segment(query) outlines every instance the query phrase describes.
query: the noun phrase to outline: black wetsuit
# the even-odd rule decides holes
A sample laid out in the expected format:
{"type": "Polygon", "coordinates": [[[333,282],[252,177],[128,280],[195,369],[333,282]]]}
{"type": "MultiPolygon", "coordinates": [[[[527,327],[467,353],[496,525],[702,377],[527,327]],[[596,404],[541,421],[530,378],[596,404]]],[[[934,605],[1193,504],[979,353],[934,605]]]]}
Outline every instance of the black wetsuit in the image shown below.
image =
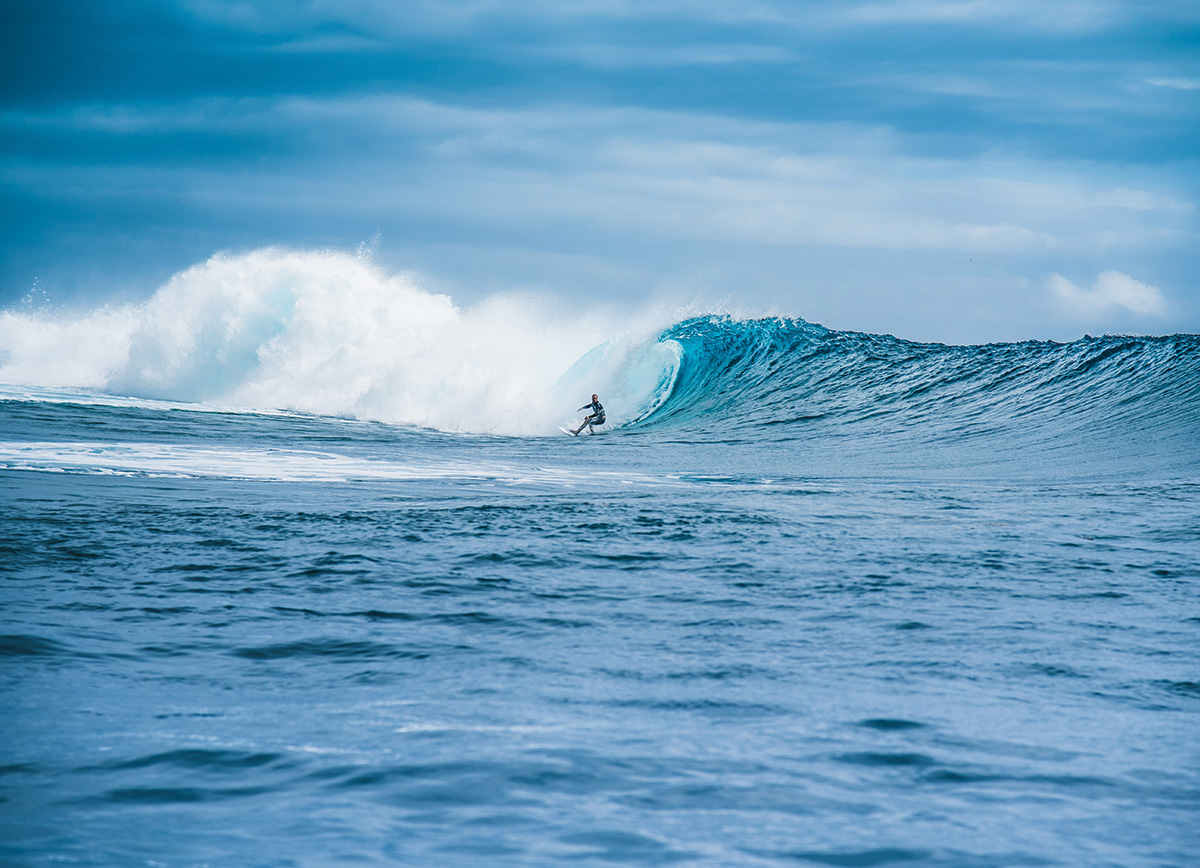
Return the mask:
{"type": "Polygon", "coordinates": [[[584,425],[589,428],[595,425],[600,425],[604,424],[606,419],[604,408],[600,402],[596,400],[579,408],[580,410],[591,409],[591,414],[585,420],[584,425]]]}

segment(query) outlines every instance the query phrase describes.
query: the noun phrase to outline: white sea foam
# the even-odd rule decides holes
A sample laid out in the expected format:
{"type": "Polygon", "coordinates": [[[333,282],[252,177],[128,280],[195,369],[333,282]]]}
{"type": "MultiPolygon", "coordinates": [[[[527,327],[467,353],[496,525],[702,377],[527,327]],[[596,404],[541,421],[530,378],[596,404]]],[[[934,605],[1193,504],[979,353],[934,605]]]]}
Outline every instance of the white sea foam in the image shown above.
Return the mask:
{"type": "Polygon", "coordinates": [[[599,481],[629,485],[679,485],[679,478],[649,475],[499,464],[495,462],[452,460],[399,461],[388,458],[353,457],[332,452],[291,449],[260,449],[216,448],[186,444],[83,442],[0,442],[0,470],[173,478],[212,478],[300,482],[454,480],[480,481],[504,485],[543,485],[572,488],[599,481]]]}
{"type": "Polygon", "coordinates": [[[594,392],[599,392],[614,425],[642,416],[666,395],[679,363],[678,347],[654,341],[668,317],[648,314],[638,320],[601,310],[562,312],[551,303],[508,295],[495,296],[471,307],[456,306],[448,296],[424,290],[411,275],[387,273],[366,259],[344,253],[264,249],[242,254],[220,254],[173,277],[143,304],[74,313],[0,311],[0,383],[93,389],[117,395],[268,410],[280,409],[423,426],[451,431],[529,434],[549,433],[594,392]]]}

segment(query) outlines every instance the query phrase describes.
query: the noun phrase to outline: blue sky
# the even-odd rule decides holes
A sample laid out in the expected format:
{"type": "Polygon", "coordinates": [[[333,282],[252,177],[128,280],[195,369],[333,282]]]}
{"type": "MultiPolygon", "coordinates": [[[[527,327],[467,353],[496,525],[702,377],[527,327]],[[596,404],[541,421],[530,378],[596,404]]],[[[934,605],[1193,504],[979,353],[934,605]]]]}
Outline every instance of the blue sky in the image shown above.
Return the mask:
{"type": "Polygon", "coordinates": [[[215,253],[270,245],[353,250],[366,243],[387,269],[410,271],[463,304],[512,289],[629,306],[652,300],[726,307],[736,313],[797,315],[835,327],[954,342],[1073,337],[1089,333],[1200,331],[1200,4],[1185,2],[922,0],[827,2],[636,0],[392,2],[381,0],[277,0],[273,2],[0,0],[6,26],[0,30],[0,306],[47,298],[54,304],[86,305],[146,298],[172,274],[215,253]]]}

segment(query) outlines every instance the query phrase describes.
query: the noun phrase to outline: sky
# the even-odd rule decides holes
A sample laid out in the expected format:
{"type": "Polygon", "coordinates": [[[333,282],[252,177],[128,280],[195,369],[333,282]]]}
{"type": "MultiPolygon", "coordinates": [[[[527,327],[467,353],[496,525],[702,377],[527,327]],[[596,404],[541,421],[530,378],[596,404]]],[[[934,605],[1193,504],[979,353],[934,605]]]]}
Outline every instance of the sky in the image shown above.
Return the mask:
{"type": "Polygon", "coordinates": [[[158,0],[0,0],[0,307],[114,305],[148,298],[172,275],[217,253],[270,246],[364,252],[385,270],[414,273],[422,284],[467,306],[499,293],[528,293],[583,305],[674,304],[748,315],[795,315],[827,326],[953,343],[1035,339],[1069,340],[1089,334],[1200,332],[1200,7],[1194,0],[898,0],[894,2],[746,0],[461,0],[158,0]]]}

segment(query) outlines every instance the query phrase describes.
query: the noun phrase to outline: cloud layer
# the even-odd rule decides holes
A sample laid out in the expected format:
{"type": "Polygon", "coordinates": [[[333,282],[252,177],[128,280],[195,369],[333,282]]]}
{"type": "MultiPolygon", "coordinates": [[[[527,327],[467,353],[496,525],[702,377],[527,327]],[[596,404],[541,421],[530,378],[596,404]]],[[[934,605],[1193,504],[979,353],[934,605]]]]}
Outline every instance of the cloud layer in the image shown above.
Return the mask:
{"type": "Polygon", "coordinates": [[[1144,310],[1085,292],[1044,294],[1040,274],[1121,273],[1161,286],[1161,328],[1197,329],[1197,105],[1186,84],[1200,80],[1200,63],[1188,46],[1200,23],[1192,4],[940,2],[834,4],[668,2],[494,3],[275,2],[158,4],[128,0],[72,10],[56,2],[20,2],[0,49],[0,228],[7,252],[0,267],[0,306],[23,298],[35,278],[59,300],[86,293],[149,294],[167,276],[222,249],[277,244],[348,249],[379,232],[379,255],[390,267],[423,269],[449,289],[468,295],[519,286],[621,301],[661,290],[741,300],[758,309],[821,318],[834,325],[948,340],[1065,336],[1100,317],[1113,330],[1145,325],[1144,310]]]}

